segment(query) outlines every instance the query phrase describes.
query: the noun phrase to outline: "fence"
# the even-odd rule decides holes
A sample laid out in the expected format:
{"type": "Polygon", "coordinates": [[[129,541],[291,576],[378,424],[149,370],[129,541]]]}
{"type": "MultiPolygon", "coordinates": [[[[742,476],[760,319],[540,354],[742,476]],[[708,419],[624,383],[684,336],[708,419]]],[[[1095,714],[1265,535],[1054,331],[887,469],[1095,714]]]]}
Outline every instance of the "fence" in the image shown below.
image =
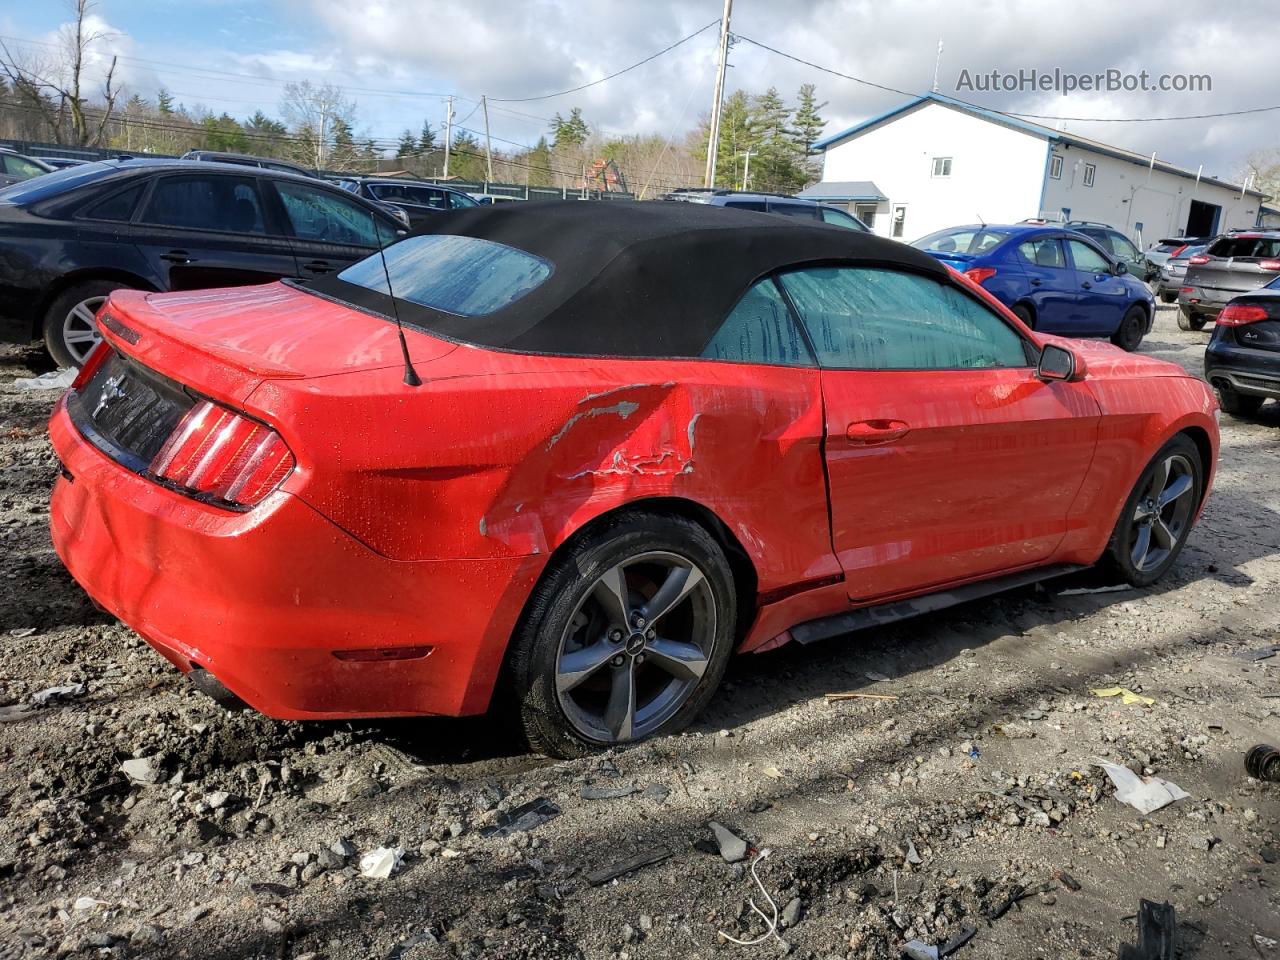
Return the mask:
{"type": "MultiPolygon", "coordinates": [[[[429,177],[411,178],[416,182],[439,184],[468,192],[508,197],[522,201],[571,199],[590,200],[634,200],[636,195],[626,192],[571,188],[545,187],[482,181],[478,182],[429,177]]],[[[154,153],[133,154],[117,149],[71,146],[19,140],[0,139],[0,145],[29,156],[93,161],[128,156],[135,156],[159,159],[178,159],[174,156],[154,153]]],[[[323,177],[349,177],[363,175],[349,171],[317,171],[323,177]]]]}

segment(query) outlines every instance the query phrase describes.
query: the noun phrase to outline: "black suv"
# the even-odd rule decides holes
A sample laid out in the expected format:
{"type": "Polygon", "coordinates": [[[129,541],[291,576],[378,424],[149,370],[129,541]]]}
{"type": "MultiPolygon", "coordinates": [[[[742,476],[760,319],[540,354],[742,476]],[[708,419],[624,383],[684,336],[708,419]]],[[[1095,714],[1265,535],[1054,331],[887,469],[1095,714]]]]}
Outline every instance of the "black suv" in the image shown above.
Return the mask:
{"type": "Polygon", "coordinates": [[[1222,409],[1231,415],[1244,416],[1255,414],[1266,398],[1280,399],[1280,276],[1265,286],[1231,299],[1218,315],[1213,334],[1205,353],[1205,378],[1216,388],[1222,409]]]}
{"type": "Polygon", "coordinates": [[[42,335],[52,357],[62,366],[79,365],[99,339],[94,317],[111,291],[122,288],[164,291],[263,283],[286,277],[306,279],[344,268],[405,233],[400,223],[379,206],[319,180],[252,167],[176,160],[122,159],[75,166],[0,190],[0,318],[5,318],[7,338],[25,342],[42,335]]]}
{"type": "Polygon", "coordinates": [[[1209,319],[1215,318],[1226,304],[1235,297],[1267,285],[1280,274],[1280,231],[1254,231],[1234,231],[1211,242],[1204,251],[1190,258],[1179,296],[1179,327],[1185,330],[1200,330],[1209,319]]]}
{"type": "Polygon", "coordinates": [[[352,193],[385,205],[393,211],[401,210],[409,226],[416,228],[429,219],[443,212],[477,206],[479,202],[463,191],[434,184],[397,178],[344,177],[334,180],[343,188],[352,193]]]}
{"type": "Polygon", "coordinates": [[[815,220],[865,233],[872,232],[863,222],[839,208],[803,198],[782,194],[746,192],[723,189],[695,188],[678,188],[658,199],[666,201],[694,202],[782,215],[808,220],[815,220]]]}

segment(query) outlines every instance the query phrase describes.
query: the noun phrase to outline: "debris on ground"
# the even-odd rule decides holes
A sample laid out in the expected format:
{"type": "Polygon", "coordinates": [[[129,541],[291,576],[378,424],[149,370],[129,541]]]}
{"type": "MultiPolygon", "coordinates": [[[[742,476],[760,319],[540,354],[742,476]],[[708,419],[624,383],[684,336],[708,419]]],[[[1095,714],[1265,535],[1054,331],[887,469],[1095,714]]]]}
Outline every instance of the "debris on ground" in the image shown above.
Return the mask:
{"type": "Polygon", "coordinates": [[[387,879],[400,867],[405,850],[399,847],[395,848],[380,847],[362,855],[359,865],[361,875],[373,879],[387,879]]]}
{"type": "Polygon", "coordinates": [[[739,837],[722,824],[716,821],[709,821],[707,825],[713,832],[720,856],[727,862],[736,863],[746,858],[749,847],[747,842],[739,837]]]}
{"type": "Polygon", "coordinates": [[[545,797],[540,797],[501,814],[493,825],[483,829],[480,834],[485,837],[502,836],[529,831],[561,815],[561,808],[545,797]]]}
{"type": "Polygon", "coordinates": [[[71,386],[79,372],[78,368],[73,367],[69,368],[60,368],[34,377],[22,378],[17,378],[12,381],[14,387],[20,390],[62,390],[71,386]]]}
{"type": "Polygon", "coordinates": [[[1250,776],[1261,781],[1280,783],[1280,750],[1269,744],[1257,744],[1247,752],[1245,762],[1246,771],[1250,776]]]}
{"type": "Polygon", "coordinates": [[[857,692],[843,692],[839,693],[828,693],[824,695],[825,699],[829,702],[836,702],[855,699],[863,699],[889,701],[895,701],[900,698],[896,695],[872,694],[857,692]]]}
{"type": "Polygon", "coordinates": [[[1099,761],[1095,764],[1103,769],[1116,787],[1115,795],[1116,799],[1133,807],[1143,814],[1149,814],[1179,800],[1187,798],[1191,795],[1172,782],[1155,776],[1141,777],[1125,766],[1099,761]]]}
{"type": "Polygon", "coordinates": [[[1134,589],[1131,585],[1125,584],[1110,585],[1090,588],[1071,588],[1057,592],[1057,596],[1063,597],[1083,595],[1103,594],[1132,591],[1134,589]]]}
{"type": "Polygon", "coordinates": [[[162,771],[155,761],[155,757],[137,757],[124,761],[120,766],[120,770],[132,781],[139,783],[151,785],[158,783],[162,776],[162,771]]]}
{"type": "Polygon", "coordinates": [[[590,872],[586,874],[585,879],[591,886],[598,886],[647,866],[661,862],[671,856],[670,850],[659,845],[642,851],[630,857],[590,872]]]}
{"type": "Polygon", "coordinates": [[[1090,690],[1093,696],[1102,698],[1121,697],[1123,705],[1131,705],[1140,704],[1146,706],[1153,706],[1157,701],[1153,698],[1143,696],[1123,687],[1111,687],[1090,690]]]}
{"type": "Polygon", "coordinates": [[[586,786],[579,791],[579,796],[585,800],[612,799],[624,798],[640,792],[638,787],[629,785],[616,787],[586,786]]]}
{"type": "Polygon", "coordinates": [[[46,705],[52,701],[57,700],[68,699],[82,695],[85,690],[85,683],[69,684],[49,687],[32,694],[30,698],[31,703],[40,706],[46,705]]]}
{"type": "Polygon", "coordinates": [[[1121,944],[1119,951],[1119,960],[1174,960],[1177,949],[1176,920],[1174,907],[1168,903],[1156,903],[1142,898],[1137,919],[1137,945],[1121,944]]]}

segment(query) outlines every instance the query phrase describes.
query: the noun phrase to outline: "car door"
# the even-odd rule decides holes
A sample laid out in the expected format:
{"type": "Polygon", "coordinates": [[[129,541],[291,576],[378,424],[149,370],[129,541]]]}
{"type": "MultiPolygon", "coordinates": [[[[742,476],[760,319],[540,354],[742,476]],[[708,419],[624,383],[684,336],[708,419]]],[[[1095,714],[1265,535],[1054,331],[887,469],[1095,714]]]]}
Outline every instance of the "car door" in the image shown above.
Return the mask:
{"type": "Polygon", "coordinates": [[[1038,331],[1070,335],[1076,332],[1074,315],[1079,289],[1074,270],[1068,265],[1061,237],[1055,234],[1030,238],[1017,245],[1016,255],[1028,282],[1028,295],[1035,312],[1035,326],[1038,331]]]}
{"type": "Polygon", "coordinates": [[[378,250],[380,238],[383,244],[392,242],[403,233],[381,216],[340,192],[298,181],[284,179],[271,181],[281,204],[286,223],[292,234],[291,242],[298,262],[299,274],[303,279],[336,272],[378,250]]]}
{"type": "Polygon", "coordinates": [[[821,369],[826,422],[825,458],[831,501],[832,537],[853,601],[871,601],[1048,562],[1066,532],[1068,511],[1093,458],[1100,408],[1083,384],[1040,381],[1033,363],[1037,350],[987,305],[953,285],[919,274],[872,267],[824,266],[785,272],[779,279],[805,326],[821,369]]]}
{"type": "Polygon", "coordinates": [[[1067,238],[1066,245],[1073,267],[1078,293],[1073,316],[1079,333],[1085,335],[1110,335],[1118,327],[1129,304],[1129,288],[1122,278],[1115,275],[1113,263],[1096,247],[1083,239],[1067,238]]]}
{"type": "Polygon", "coordinates": [[[296,265],[291,245],[263,200],[259,178],[250,174],[231,174],[214,171],[156,176],[131,229],[133,242],[166,290],[180,290],[262,283],[296,275],[296,265]]]}

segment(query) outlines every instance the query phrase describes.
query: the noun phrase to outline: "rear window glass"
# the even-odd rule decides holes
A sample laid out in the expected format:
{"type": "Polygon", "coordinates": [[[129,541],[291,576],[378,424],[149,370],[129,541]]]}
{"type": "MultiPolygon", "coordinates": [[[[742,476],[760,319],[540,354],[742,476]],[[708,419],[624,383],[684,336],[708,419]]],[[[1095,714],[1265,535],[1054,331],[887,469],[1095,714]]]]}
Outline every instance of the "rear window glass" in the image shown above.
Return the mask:
{"type": "Polygon", "coordinates": [[[121,222],[130,220],[142,190],[144,184],[137,184],[94,204],[88,206],[81,215],[85,218],[121,222]]]}
{"type": "Polygon", "coordinates": [[[40,201],[110,175],[118,171],[120,167],[104,163],[90,163],[77,165],[48,173],[27,181],[22,181],[0,190],[0,200],[16,203],[27,203],[40,201]]]}
{"type": "Polygon", "coordinates": [[[376,253],[337,274],[340,280],[436,310],[464,316],[483,316],[509,305],[540,286],[552,272],[552,266],[545,260],[509,246],[477,238],[448,235],[425,235],[408,238],[385,249],[385,273],[382,257],[376,253]],[[391,280],[390,290],[387,281],[388,272],[391,280]]]}
{"type": "Polygon", "coordinates": [[[916,248],[939,253],[960,253],[974,255],[985,254],[994,248],[1008,236],[1007,232],[980,228],[963,228],[940,231],[926,236],[912,243],[916,248]]]}
{"type": "Polygon", "coordinates": [[[1261,237],[1236,236],[1223,238],[1210,245],[1207,252],[1216,257],[1245,257],[1268,258],[1280,257],[1280,239],[1261,237]]]}

